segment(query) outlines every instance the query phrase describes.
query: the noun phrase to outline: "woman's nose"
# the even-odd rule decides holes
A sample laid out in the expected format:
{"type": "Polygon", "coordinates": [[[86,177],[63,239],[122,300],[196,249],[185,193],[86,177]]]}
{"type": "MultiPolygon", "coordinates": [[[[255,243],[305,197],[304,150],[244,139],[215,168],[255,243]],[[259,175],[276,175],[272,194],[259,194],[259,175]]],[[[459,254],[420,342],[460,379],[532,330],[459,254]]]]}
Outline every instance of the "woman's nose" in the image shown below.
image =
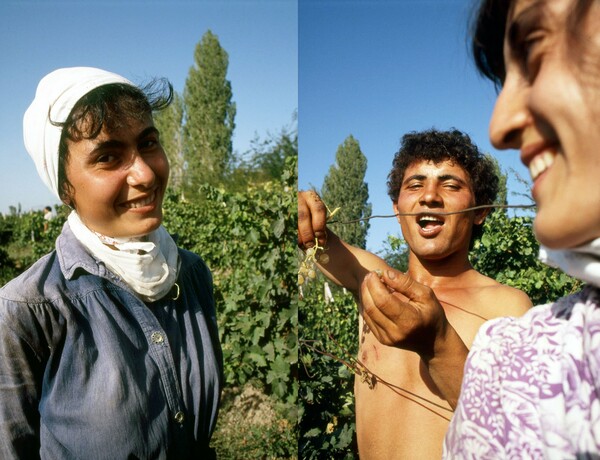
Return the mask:
{"type": "Polygon", "coordinates": [[[518,78],[513,78],[509,74],[501,91],[497,98],[494,108],[489,127],[489,134],[491,143],[498,149],[518,149],[520,146],[522,132],[524,128],[531,120],[531,114],[527,106],[527,100],[529,91],[526,83],[518,78]]]}
{"type": "Polygon", "coordinates": [[[136,155],[128,171],[127,182],[131,186],[138,186],[149,187],[153,186],[156,178],[155,172],[150,165],[146,162],[142,156],[136,155]]]}

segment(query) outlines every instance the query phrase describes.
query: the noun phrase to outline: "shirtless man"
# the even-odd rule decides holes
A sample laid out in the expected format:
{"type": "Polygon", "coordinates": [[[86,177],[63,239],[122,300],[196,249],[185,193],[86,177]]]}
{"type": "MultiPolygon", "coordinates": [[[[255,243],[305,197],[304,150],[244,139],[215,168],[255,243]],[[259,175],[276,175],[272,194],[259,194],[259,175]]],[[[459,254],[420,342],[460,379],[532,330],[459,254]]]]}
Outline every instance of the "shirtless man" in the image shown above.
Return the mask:
{"type": "MultiPolygon", "coordinates": [[[[363,378],[357,376],[355,380],[356,426],[360,459],[441,459],[443,438],[456,401],[446,401],[444,394],[457,394],[461,381],[448,383],[454,387],[451,391],[436,387],[433,372],[443,373],[462,368],[468,350],[478,329],[485,320],[499,316],[515,316],[523,314],[531,305],[529,298],[521,291],[501,284],[475,271],[467,257],[473,238],[479,233],[490,208],[448,215],[436,215],[431,213],[461,210],[478,205],[494,203],[498,189],[498,182],[492,162],[483,156],[466,135],[456,130],[444,132],[431,130],[405,135],[388,180],[388,191],[395,213],[418,213],[410,216],[397,216],[409,250],[408,277],[392,270],[382,259],[373,254],[345,243],[326,227],[326,209],[315,192],[300,192],[298,198],[298,236],[301,247],[310,247],[317,237],[321,246],[326,246],[330,261],[320,268],[326,276],[354,294],[361,313],[359,320],[360,342],[358,360],[368,369],[363,378]],[[444,337],[447,353],[435,351],[437,363],[426,362],[419,356],[428,356],[427,351],[419,350],[420,334],[427,332],[427,328],[411,331],[412,338],[391,337],[389,324],[413,324],[412,314],[421,315],[419,296],[437,297],[451,326],[444,337]],[[363,307],[389,294],[390,286],[394,286],[393,299],[406,302],[405,309],[394,317],[379,305],[364,312],[363,307]],[[373,274],[373,270],[382,270],[381,281],[373,274]],[[403,349],[381,343],[402,343],[403,349]]],[[[420,317],[414,324],[424,324],[420,317]]]]}

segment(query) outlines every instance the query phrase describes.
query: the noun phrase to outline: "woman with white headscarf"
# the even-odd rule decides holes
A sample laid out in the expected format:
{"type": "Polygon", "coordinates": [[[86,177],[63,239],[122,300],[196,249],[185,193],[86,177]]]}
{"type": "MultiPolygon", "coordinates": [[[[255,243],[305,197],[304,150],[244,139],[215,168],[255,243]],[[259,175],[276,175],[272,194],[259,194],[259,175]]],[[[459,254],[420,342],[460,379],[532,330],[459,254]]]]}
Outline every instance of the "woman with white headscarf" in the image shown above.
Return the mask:
{"type": "Polygon", "coordinates": [[[35,98],[24,116],[24,141],[43,181],[72,211],[56,243],[56,249],[0,290],[0,458],[79,458],[209,458],[215,455],[208,445],[216,422],[222,377],[222,357],[218,338],[210,271],[199,257],[178,247],[162,225],[162,200],[169,175],[168,162],[152,118],[152,111],[166,107],[172,98],[172,85],[160,80],[144,91],[121,76],[95,68],[78,67],[55,70],[40,81],[35,98]]]}

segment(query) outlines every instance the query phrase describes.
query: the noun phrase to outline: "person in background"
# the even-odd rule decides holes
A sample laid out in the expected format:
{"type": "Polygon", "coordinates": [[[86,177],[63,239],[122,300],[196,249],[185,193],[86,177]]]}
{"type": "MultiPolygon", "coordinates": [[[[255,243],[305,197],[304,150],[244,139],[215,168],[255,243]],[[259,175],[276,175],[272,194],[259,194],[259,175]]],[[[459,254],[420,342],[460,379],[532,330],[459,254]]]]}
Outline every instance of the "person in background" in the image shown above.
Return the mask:
{"type": "MultiPolygon", "coordinates": [[[[483,222],[491,209],[480,209],[448,215],[441,214],[494,203],[499,188],[493,161],[481,154],[467,135],[457,130],[442,131],[432,130],[405,134],[388,178],[388,193],[409,250],[407,276],[430,287],[440,300],[443,313],[456,331],[456,339],[466,348],[470,345],[479,327],[488,319],[504,315],[522,315],[532,304],[523,292],[496,282],[473,269],[468,256],[473,240],[481,235],[483,222]]],[[[437,459],[441,457],[443,440],[452,412],[451,402],[446,400],[427,369],[427,361],[411,350],[396,348],[380,342],[365,322],[362,313],[359,317],[359,344],[358,359],[367,371],[355,378],[356,426],[360,459],[437,459]]],[[[345,243],[326,226],[326,208],[315,192],[300,192],[298,198],[298,237],[301,248],[313,247],[316,237],[330,260],[319,267],[326,276],[354,294],[361,313],[365,311],[360,289],[363,280],[371,271],[391,269],[383,260],[369,252],[345,243]]]]}
{"type": "Polygon", "coordinates": [[[222,356],[218,338],[211,273],[199,256],[178,248],[162,225],[162,202],[170,169],[151,113],[167,106],[172,97],[172,86],[163,79],[141,89],[117,74],[92,67],[61,68],[43,77],[23,120],[25,144],[44,183],[72,210],[53,251],[0,290],[0,459],[125,458],[190,459],[215,457],[209,443],[216,422],[222,381],[222,356]]]}
{"type": "Polygon", "coordinates": [[[44,216],[43,214],[44,222],[44,232],[48,232],[49,223],[54,217],[54,215],[50,206],[46,206],[44,209],[44,216]]]}

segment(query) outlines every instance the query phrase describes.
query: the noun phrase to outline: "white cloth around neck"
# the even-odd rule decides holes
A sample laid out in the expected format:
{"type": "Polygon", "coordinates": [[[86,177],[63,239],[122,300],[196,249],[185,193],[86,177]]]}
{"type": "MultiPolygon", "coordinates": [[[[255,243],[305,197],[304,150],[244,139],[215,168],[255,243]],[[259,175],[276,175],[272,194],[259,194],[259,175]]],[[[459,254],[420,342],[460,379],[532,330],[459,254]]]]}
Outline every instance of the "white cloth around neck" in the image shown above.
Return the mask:
{"type": "Polygon", "coordinates": [[[130,81],[119,75],[99,69],[90,67],[70,67],[56,70],[45,76],[38,85],[35,97],[25,114],[23,120],[23,132],[25,147],[35,164],[39,175],[46,186],[60,199],[58,189],[58,151],[62,128],[52,123],[61,123],[65,121],[76,103],[84,96],[95,88],[108,84],[117,83],[122,83],[134,86],[130,81]]]}
{"type": "Polygon", "coordinates": [[[76,212],[72,211],[68,218],[68,223],[74,235],[95,258],[103,262],[110,271],[119,276],[144,302],[153,302],[165,296],[171,289],[177,280],[180,263],[176,244],[162,225],[144,238],[110,238],[104,237],[90,230],[81,220],[76,212]],[[114,249],[102,241],[108,241],[114,249]]]}
{"type": "Polygon", "coordinates": [[[600,288],[600,237],[584,245],[572,249],[556,250],[549,249],[540,245],[539,256],[540,260],[550,266],[560,269],[569,275],[600,288]]]}

